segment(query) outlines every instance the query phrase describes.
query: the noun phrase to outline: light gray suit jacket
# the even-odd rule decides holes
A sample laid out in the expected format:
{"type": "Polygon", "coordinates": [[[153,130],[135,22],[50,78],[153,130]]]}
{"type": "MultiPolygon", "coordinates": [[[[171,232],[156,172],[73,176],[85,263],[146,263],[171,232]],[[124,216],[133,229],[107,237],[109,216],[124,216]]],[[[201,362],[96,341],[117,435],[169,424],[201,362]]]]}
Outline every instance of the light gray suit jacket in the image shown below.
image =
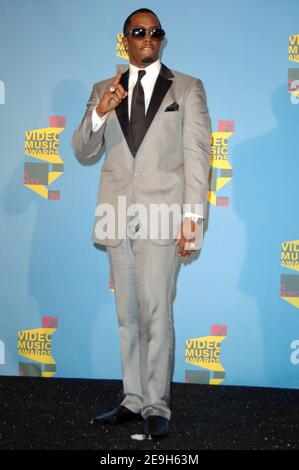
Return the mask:
{"type": "MultiPolygon", "coordinates": [[[[97,202],[95,222],[92,239],[96,243],[111,246],[117,246],[126,235],[124,226],[120,225],[118,218],[118,196],[125,196],[127,206],[134,203],[142,204],[148,209],[150,204],[179,204],[183,211],[183,204],[191,205],[186,209],[197,213],[199,204],[203,206],[203,216],[206,216],[207,204],[211,125],[204,87],[200,80],[168,68],[162,63],[146,115],[146,122],[140,145],[135,156],[128,132],[128,102],[126,97],[115,110],[110,112],[103,126],[96,132],[92,132],[92,111],[99,102],[108,85],[112,83],[113,77],[95,84],[92,91],[83,119],[73,135],[72,146],[77,159],[84,164],[95,164],[100,158],[100,149],[104,144],[106,157],[102,167],[97,202]],[[111,204],[115,211],[115,235],[101,236],[96,228],[99,220],[99,205],[111,204]],[[165,111],[168,106],[173,110],[165,111]]],[[[171,236],[164,238],[153,240],[160,244],[171,244],[175,236],[176,228],[171,236]]],[[[121,79],[122,86],[127,90],[129,71],[125,71],[121,79]]]]}

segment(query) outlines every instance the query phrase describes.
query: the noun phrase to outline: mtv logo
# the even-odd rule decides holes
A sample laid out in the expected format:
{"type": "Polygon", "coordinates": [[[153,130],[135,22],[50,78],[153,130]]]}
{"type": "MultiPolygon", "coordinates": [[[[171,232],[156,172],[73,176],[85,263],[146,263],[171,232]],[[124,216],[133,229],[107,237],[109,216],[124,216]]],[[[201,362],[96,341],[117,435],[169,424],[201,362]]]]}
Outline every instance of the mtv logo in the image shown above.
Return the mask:
{"type": "Polygon", "coordinates": [[[212,325],[211,328],[211,335],[216,336],[227,336],[227,325],[212,325]]]}
{"type": "Polygon", "coordinates": [[[218,131],[221,132],[234,132],[234,121],[228,120],[220,120],[222,121],[218,121],[218,131]]]}
{"type": "Polygon", "coordinates": [[[222,206],[225,207],[229,205],[229,201],[228,197],[217,197],[216,201],[216,205],[218,206],[222,206]]]}
{"type": "Polygon", "coordinates": [[[58,317],[52,317],[48,316],[50,317],[43,317],[42,320],[42,328],[54,328],[56,329],[58,325],[58,317]]]}
{"type": "Polygon", "coordinates": [[[65,116],[50,116],[50,127],[52,127],[65,128],[66,124],[66,120],[65,116]]]}

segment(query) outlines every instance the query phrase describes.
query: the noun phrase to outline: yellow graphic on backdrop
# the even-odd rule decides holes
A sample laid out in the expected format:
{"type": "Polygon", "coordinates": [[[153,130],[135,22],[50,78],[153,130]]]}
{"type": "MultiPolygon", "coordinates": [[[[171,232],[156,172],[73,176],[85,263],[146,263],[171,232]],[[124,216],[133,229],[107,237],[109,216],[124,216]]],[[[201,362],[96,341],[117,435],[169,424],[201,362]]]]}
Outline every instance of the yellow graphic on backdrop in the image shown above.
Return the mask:
{"type": "Polygon", "coordinates": [[[59,154],[60,134],[64,129],[59,127],[50,127],[27,131],[25,133],[25,148],[24,153],[29,157],[41,160],[54,165],[54,170],[47,172],[47,181],[45,181],[45,175],[41,175],[33,178],[29,175],[25,175],[24,183],[26,187],[37,193],[41,196],[47,199],[49,198],[49,191],[47,187],[63,174],[63,161],[59,154]]]}
{"type": "MultiPolygon", "coordinates": [[[[39,362],[43,364],[52,365],[57,365],[52,355],[52,336],[56,329],[57,328],[36,328],[38,329],[25,330],[18,332],[18,353],[22,356],[35,361],[39,362]]],[[[55,371],[42,371],[42,377],[50,377],[54,375],[55,371]]]]}
{"type": "Polygon", "coordinates": [[[208,194],[208,199],[211,204],[216,205],[217,197],[215,192],[219,190],[225,185],[232,179],[232,167],[228,159],[228,140],[234,132],[217,131],[212,133],[211,138],[211,148],[210,163],[211,167],[222,170],[228,170],[227,173],[228,176],[223,176],[217,177],[216,182],[214,189],[215,191],[210,190],[208,194]]]}
{"type": "Polygon", "coordinates": [[[221,346],[221,342],[227,337],[223,336],[205,336],[207,337],[195,338],[186,340],[185,362],[204,368],[208,369],[212,371],[223,371],[225,370],[221,364],[220,360],[221,346]]]}
{"type": "MultiPolygon", "coordinates": [[[[285,274],[281,274],[280,289],[280,294],[281,298],[292,305],[299,310],[299,274],[285,274]]],[[[290,270],[299,271],[299,240],[283,241],[281,247],[281,266],[290,270]]]]}
{"type": "Polygon", "coordinates": [[[128,55],[122,42],[123,34],[124,33],[118,33],[117,36],[116,52],[116,56],[124,59],[128,60],[128,55]]]}
{"type": "Polygon", "coordinates": [[[281,257],[281,266],[297,271],[299,271],[299,240],[294,240],[290,241],[282,242],[281,257]]]}
{"type": "Polygon", "coordinates": [[[299,62],[299,34],[295,35],[291,35],[289,38],[288,56],[288,60],[291,61],[295,62],[299,62]]]}

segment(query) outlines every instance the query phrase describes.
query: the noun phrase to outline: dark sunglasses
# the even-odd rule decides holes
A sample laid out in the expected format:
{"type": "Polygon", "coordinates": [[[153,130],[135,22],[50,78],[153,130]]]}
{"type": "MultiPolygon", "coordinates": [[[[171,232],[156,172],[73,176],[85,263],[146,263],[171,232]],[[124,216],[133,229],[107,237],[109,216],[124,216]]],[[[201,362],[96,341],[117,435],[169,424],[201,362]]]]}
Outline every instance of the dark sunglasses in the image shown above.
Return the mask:
{"type": "Polygon", "coordinates": [[[138,39],[145,38],[148,31],[149,31],[151,39],[161,40],[165,35],[165,31],[163,29],[159,28],[151,28],[147,29],[143,27],[135,27],[130,31],[126,32],[125,36],[129,35],[133,38],[138,39]]]}

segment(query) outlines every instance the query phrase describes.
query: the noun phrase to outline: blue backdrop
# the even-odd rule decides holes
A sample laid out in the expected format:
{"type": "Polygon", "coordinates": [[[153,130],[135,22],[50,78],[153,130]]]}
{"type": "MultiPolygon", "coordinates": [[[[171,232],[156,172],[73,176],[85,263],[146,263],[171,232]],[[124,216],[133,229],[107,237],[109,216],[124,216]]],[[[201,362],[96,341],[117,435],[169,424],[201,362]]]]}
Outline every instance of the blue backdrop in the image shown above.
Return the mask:
{"type": "Polygon", "coordinates": [[[178,280],[174,311],[176,335],[176,363],[174,380],[180,382],[286,387],[299,388],[299,224],[298,220],[299,40],[299,2],[295,0],[213,0],[164,1],[80,0],[0,0],[0,154],[1,160],[0,183],[1,265],[0,374],[121,379],[118,326],[106,252],[96,247],[90,242],[101,162],[95,166],[83,167],[75,160],[70,143],[74,130],[81,120],[93,83],[113,75],[118,64],[128,65],[119,41],[124,20],[134,9],[145,6],[156,11],[168,35],[161,59],[168,67],[201,78],[205,86],[213,125],[209,222],[202,251],[197,259],[182,266],[178,280]]]}

